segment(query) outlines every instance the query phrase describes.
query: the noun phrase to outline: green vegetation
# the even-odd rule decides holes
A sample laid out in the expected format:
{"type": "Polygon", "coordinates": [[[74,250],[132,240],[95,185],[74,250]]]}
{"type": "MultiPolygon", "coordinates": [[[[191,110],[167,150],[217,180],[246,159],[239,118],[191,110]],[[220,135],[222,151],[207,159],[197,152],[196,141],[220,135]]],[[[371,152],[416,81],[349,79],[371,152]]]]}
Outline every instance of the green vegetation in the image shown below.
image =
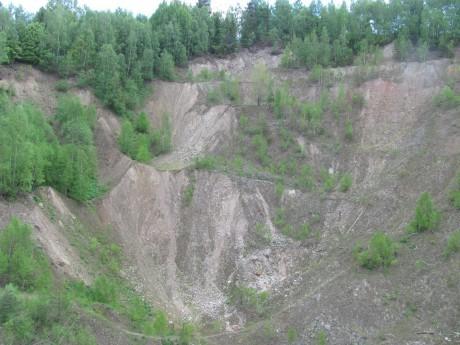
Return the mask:
{"type": "Polygon", "coordinates": [[[433,100],[435,105],[441,108],[446,109],[451,109],[460,106],[460,94],[456,93],[452,88],[448,86],[444,86],[444,87],[440,92],[439,94],[435,96],[433,100]]]}
{"type": "Polygon", "coordinates": [[[352,178],[350,174],[346,173],[340,178],[339,183],[339,190],[342,192],[347,192],[350,188],[352,184],[352,178]]]}
{"type": "Polygon", "coordinates": [[[273,96],[272,91],[273,82],[272,77],[265,64],[263,63],[257,63],[254,67],[252,73],[253,90],[255,91],[255,96],[257,100],[257,105],[260,105],[266,102],[270,101],[273,96]]]}
{"type": "Polygon", "coordinates": [[[263,316],[267,312],[269,295],[267,291],[258,292],[256,289],[248,287],[238,287],[236,286],[231,289],[229,301],[230,303],[238,306],[247,312],[254,314],[258,316],[263,316]]]}
{"type": "Polygon", "coordinates": [[[453,189],[450,191],[449,195],[449,199],[453,207],[454,207],[458,210],[460,210],[460,173],[458,173],[456,177],[455,185],[453,189]]]}
{"type": "Polygon", "coordinates": [[[71,87],[70,83],[66,80],[58,80],[60,81],[56,82],[55,87],[56,91],[61,92],[67,92],[71,87]]]}
{"type": "Polygon", "coordinates": [[[208,91],[207,96],[207,102],[210,104],[218,104],[222,103],[225,98],[232,103],[238,104],[240,100],[239,81],[231,78],[224,75],[224,76],[218,88],[214,88],[208,91]]]}
{"type": "Polygon", "coordinates": [[[219,89],[213,89],[207,92],[207,102],[212,105],[221,103],[222,101],[222,97],[221,93],[219,89]]]}
{"type": "Polygon", "coordinates": [[[311,231],[309,224],[305,223],[301,225],[296,227],[294,227],[290,224],[286,224],[281,228],[281,232],[286,236],[298,241],[303,241],[307,239],[310,235],[311,231]]]}
{"type": "Polygon", "coordinates": [[[118,141],[121,151],[133,159],[142,162],[149,162],[152,158],[153,155],[158,155],[169,152],[171,149],[171,126],[169,118],[166,114],[163,116],[160,128],[157,129],[151,128],[150,122],[146,114],[142,112],[135,119],[125,119],[122,125],[121,132],[118,141]]]}
{"type": "Polygon", "coordinates": [[[4,286],[8,284],[13,284],[23,291],[47,288],[51,282],[51,270],[48,262],[42,252],[35,247],[31,239],[31,230],[29,226],[21,222],[17,219],[13,218],[10,223],[0,234],[0,286],[4,286]]]}
{"type": "Polygon", "coordinates": [[[320,172],[321,179],[323,186],[324,191],[327,192],[331,192],[335,187],[337,183],[337,178],[336,174],[325,169],[322,169],[321,174],[320,172]]]}
{"type": "Polygon", "coordinates": [[[354,250],[354,255],[356,259],[361,266],[366,268],[370,270],[380,267],[388,268],[388,267],[396,262],[396,258],[397,246],[385,233],[381,232],[376,232],[372,237],[366,249],[359,245],[356,246],[354,250]]]}
{"type": "Polygon", "coordinates": [[[183,202],[186,207],[189,206],[190,206],[191,202],[192,202],[195,189],[195,179],[196,178],[192,177],[189,182],[183,193],[183,202]]]}
{"type": "Polygon", "coordinates": [[[212,71],[206,68],[204,68],[200,70],[200,72],[195,76],[191,75],[191,76],[190,80],[194,82],[203,82],[212,81],[223,80],[227,77],[224,70],[212,71]]]}
{"type": "Polygon", "coordinates": [[[264,244],[270,244],[272,239],[271,231],[267,225],[259,223],[257,223],[255,227],[255,232],[257,236],[263,243],[264,244]]]}
{"type": "Polygon", "coordinates": [[[289,327],[287,331],[287,339],[289,344],[294,344],[298,337],[298,334],[295,328],[291,327],[289,327]]]}
{"type": "Polygon", "coordinates": [[[62,145],[58,147],[54,160],[54,166],[49,171],[49,175],[50,184],[65,194],[77,200],[82,201],[89,200],[100,195],[103,190],[97,180],[97,166],[96,151],[93,139],[93,132],[96,119],[96,112],[94,107],[85,106],[81,104],[78,98],[71,96],[64,96],[59,99],[58,104],[56,117],[59,135],[62,145]]]}
{"type": "Polygon", "coordinates": [[[407,229],[408,233],[418,233],[436,229],[440,221],[440,214],[437,210],[434,205],[430,194],[426,192],[422,193],[417,202],[414,219],[410,223],[407,229]]]}
{"type": "Polygon", "coordinates": [[[78,324],[78,316],[65,292],[54,283],[50,264],[42,252],[36,247],[31,238],[31,228],[17,219],[13,218],[8,226],[0,232],[0,289],[0,322],[2,329],[2,338],[6,344],[25,344],[40,343],[44,341],[55,343],[63,342],[67,344],[84,345],[96,344],[94,337],[82,326],[78,324]]]}
{"type": "Polygon", "coordinates": [[[54,187],[63,193],[79,201],[89,200],[99,195],[103,190],[97,180],[97,167],[96,154],[93,139],[93,130],[95,119],[95,108],[83,106],[76,97],[64,96],[59,99],[55,120],[58,137],[54,132],[51,126],[45,119],[42,113],[30,104],[13,104],[4,93],[0,95],[0,194],[10,197],[14,197],[19,193],[32,191],[35,187],[46,184],[54,187]]]}
{"type": "MultiPolygon", "coordinates": [[[[240,46],[245,48],[255,45],[271,45],[276,49],[285,47],[282,59],[283,65],[290,67],[304,67],[308,68],[350,65],[354,59],[364,66],[378,62],[378,47],[395,40],[396,56],[405,61],[412,54],[412,46],[418,46],[419,58],[424,59],[429,49],[438,49],[450,58],[460,40],[457,8],[440,2],[422,2],[416,5],[407,0],[394,2],[360,1],[350,7],[323,6],[319,1],[312,5],[292,4],[284,0],[275,2],[271,7],[268,2],[252,0],[243,10],[232,9],[224,15],[218,12],[212,13],[201,2],[193,7],[180,2],[162,3],[150,17],[136,16],[126,11],[101,12],[80,8],[73,2],[50,2],[34,15],[26,15],[20,7],[0,7],[3,26],[0,35],[0,63],[22,62],[36,65],[43,69],[57,72],[61,77],[76,76],[80,85],[91,85],[96,94],[107,106],[124,115],[136,109],[145,96],[145,83],[156,77],[171,80],[175,78],[174,66],[186,66],[188,58],[210,54],[221,56],[236,52],[240,46]]],[[[322,74],[320,81],[325,81],[322,74]]]]}
{"type": "Polygon", "coordinates": [[[73,280],[59,281],[53,277],[51,266],[41,250],[36,247],[32,240],[30,227],[13,218],[10,224],[0,232],[0,297],[0,324],[2,328],[2,338],[6,344],[16,345],[47,342],[81,345],[96,345],[95,339],[82,324],[82,316],[96,314],[103,319],[108,315],[114,315],[128,323],[128,327],[145,334],[162,337],[166,343],[170,336],[177,336],[182,340],[182,344],[188,344],[194,336],[194,327],[185,323],[177,334],[169,327],[166,315],[161,310],[153,311],[150,306],[139,297],[120,275],[120,271],[122,259],[120,247],[110,241],[97,231],[98,237],[93,237],[88,229],[76,222],[70,230],[72,242],[80,252],[80,256],[98,272],[91,285],[86,285],[82,282],[73,280]]]}
{"type": "Polygon", "coordinates": [[[204,170],[211,170],[215,169],[218,163],[216,158],[212,156],[202,156],[204,157],[199,157],[195,159],[194,165],[195,169],[204,170]]]}
{"type": "Polygon", "coordinates": [[[448,257],[456,253],[460,252],[460,230],[457,230],[450,235],[447,241],[447,244],[444,253],[445,256],[448,257]]]}
{"type": "Polygon", "coordinates": [[[327,340],[327,335],[325,331],[322,330],[318,332],[315,337],[315,345],[327,345],[328,341],[327,340]]]}

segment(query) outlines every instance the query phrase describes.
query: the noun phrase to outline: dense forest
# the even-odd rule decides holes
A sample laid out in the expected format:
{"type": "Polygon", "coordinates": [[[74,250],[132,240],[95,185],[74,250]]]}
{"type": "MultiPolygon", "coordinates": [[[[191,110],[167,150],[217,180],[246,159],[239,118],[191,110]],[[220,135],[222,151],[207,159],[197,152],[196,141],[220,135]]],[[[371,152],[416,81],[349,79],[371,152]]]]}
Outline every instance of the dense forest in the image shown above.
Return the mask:
{"type": "Polygon", "coordinates": [[[339,66],[352,64],[356,55],[365,55],[376,47],[396,40],[396,47],[399,58],[405,60],[412,46],[421,50],[422,55],[431,49],[437,49],[449,57],[460,40],[460,0],[397,0],[383,1],[357,0],[347,7],[345,3],[339,7],[313,0],[307,7],[299,0],[292,4],[287,0],[277,0],[273,6],[263,0],[251,0],[244,9],[232,8],[225,14],[210,11],[209,2],[201,0],[193,7],[180,2],[162,3],[150,18],[143,15],[135,16],[121,9],[111,12],[101,12],[79,7],[71,0],[52,0],[35,14],[28,14],[20,7],[5,7],[0,4],[0,63],[25,62],[59,73],[62,77],[77,76],[79,84],[92,86],[96,94],[108,106],[121,115],[134,109],[142,100],[145,93],[144,83],[154,78],[171,79],[175,77],[174,66],[185,66],[190,58],[207,54],[224,55],[233,53],[239,49],[255,46],[272,46],[275,53],[284,49],[283,64],[288,67],[339,66]]]}

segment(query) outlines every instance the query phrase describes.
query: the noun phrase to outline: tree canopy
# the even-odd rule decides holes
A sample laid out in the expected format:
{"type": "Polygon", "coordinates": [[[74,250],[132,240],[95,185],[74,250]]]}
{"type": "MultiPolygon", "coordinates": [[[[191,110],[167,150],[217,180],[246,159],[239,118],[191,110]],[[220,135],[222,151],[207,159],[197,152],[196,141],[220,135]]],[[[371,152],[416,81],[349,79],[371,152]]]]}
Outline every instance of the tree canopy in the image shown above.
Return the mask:
{"type": "Polygon", "coordinates": [[[113,12],[102,12],[76,6],[75,1],[51,0],[35,14],[28,14],[20,7],[5,7],[0,5],[0,63],[19,61],[37,65],[44,69],[55,71],[64,76],[73,75],[78,77],[81,85],[90,84],[105,104],[121,114],[134,110],[143,97],[144,82],[156,77],[174,79],[174,66],[184,66],[190,58],[206,54],[224,55],[233,53],[241,47],[268,45],[285,48],[284,62],[287,66],[312,68],[318,64],[325,66],[340,66],[350,64],[355,54],[363,55],[374,47],[396,40],[397,57],[405,60],[410,46],[418,46],[424,49],[438,49],[448,56],[453,54],[453,49],[460,41],[460,1],[428,0],[356,0],[348,8],[345,3],[338,7],[332,4],[322,4],[320,0],[313,1],[307,6],[300,1],[277,0],[272,6],[266,0],[250,0],[245,9],[231,8],[226,14],[210,11],[209,1],[199,1],[195,7],[178,1],[162,2],[150,18],[142,15],[134,16],[130,13],[120,9],[113,12]]]}

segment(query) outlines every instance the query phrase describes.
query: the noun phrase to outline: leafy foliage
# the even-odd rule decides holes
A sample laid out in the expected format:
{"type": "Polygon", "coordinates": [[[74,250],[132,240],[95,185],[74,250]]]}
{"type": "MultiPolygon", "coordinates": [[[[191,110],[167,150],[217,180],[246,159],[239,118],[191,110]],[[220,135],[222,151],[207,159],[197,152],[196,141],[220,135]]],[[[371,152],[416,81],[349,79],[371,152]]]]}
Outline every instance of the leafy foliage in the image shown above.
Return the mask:
{"type": "Polygon", "coordinates": [[[245,312],[253,313],[259,316],[263,316],[267,310],[268,304],[269,295],[267,291],[258,292],[256,289],[242,286],[242,287],[236,286],[232,288],[229,301],[233,304],[237,305],[247,311],[245,312]]]}
{"type": "Polygon", "coordinates": [[[453,89],[448,86],[445,86],[440,92],[439,94],[434,97],[434,104],[439,107],[444,109],[448,109],[455,108],[459,106],[460,106],[460,94],[457,94],[453,89]]]}
{"type": "Polygon", "coordinates": [[[422,193],[417,202],[414,219],[411,222],[408,227],[408,232],[418,233],[430,230],[435,230],[440,222],[440,214],[434,205],[430,194],[426,192],[422,193]]]}
{"type": "Polygon", "coordinates": [[[40,342],[44,339],[50,342],[62,341],[68,344],[96,344],[94,338],[82,327],[75,323],[75,314],[70,308],[70,303],[64,292],[54,288],[51,267],[41,250],[36,247],[31,238],[31,228],[14,217],[9,224],[0,233],[0,287],[0,324],[2,328],[2,339],[7,344],[26,344],[40,342]]]}
{"type": "Polygon", "coordinates": [[[15,105],[10,102],[6,95],[0,93],[0,194],[8,196],[14,196],[22,192],[29,192],[35,187],[44,184],[47,179],[47,171],[51,164],[53,154],[57,144],[52,128],[45,120],[43,116],[36,108],[29,104],[21,104],[15,105]]]}
{"type": "Polygon", "coordinates": [[[131,158],[141,162],[147,162],[151,160],[153,155],[158,155],[169,152],[171,149],[171,126],[169,118],[166,114],[163,116],[160,128],[152,128],[149,120],[146,114],[142,112],[135,119],[125,119],[122,124],[121,132],[118,138],[118,143],[121,151],[131,157],[131,158]]]}
{"type": "Polygon", "coordinates": [[[424,2],[402,1],[359,1],[350,6],[324,6],[318,1],[309,6],[299,3],[292,4],[287,1],[277,1],[271,6],[267,1],[251,0],[243,10],[230,9],[226,14],[210,12],[208,6],[189,6],[182,2],[162,3],[150,17],[135,16],[125,11],[101,12],[80,8],[73,2],[66,1],[50,2],[34,15],[26,16],[20,8],[10,7],[1,7],[2,29],[0,36],[0,63],[19,61],[33,64],[58,73],[63,77],[76,76],[85,84],[92,86],[96,93],[107,106],[124,115],[135,109],[142,101],[145,90],[145,83],[155,77],[171,80],[175,78],[174,66],[184,66],[191,57],[212,54],[219,56],[233,53],[240,47],[250,47],[254,45],[272,45],[275,52],[285,48],[282,58],[282,64],[289,67],[342,66],[351,64],[355,55],[359,64],[364,65],[378,63],[377,47],[395,40],[396,54],[402,60],[409,59],[414,44],[418,46],[419,56],[423,61],[429,49],[439,49],[448,57],[453,56],[454,48],[460,41],[457,6],[435,1],[424,2]]]}
{"type": "Polygon", "coordinates": [[[31,230],[29,226],[23,223],[16,218],[13,218],[10,223],[0,234],[0,285],[13,284],[22,290],[30,290],[48,287],[51,281],[51,272],[49,264],[44,256],[34,245],[31,238],[31,230]]]}
{"type": "Polygon", "coordinates": [[[64,96],[59,100],[56,118],[60,143],[52,128],[45,119],[42,113],[30,104],[14,104],[4,95],[0,95],[0,150],[0,193],[14,198],[18,193],[29,192],[34,188],[44,184],[49,184],[65,194],[79,201],[89,200],[100,194],[102,190],[97,181],[97,164],[92,131],[95,120],[95,112],[94,108],[83,106],[76,97],[64,96]]]}
{"type": "Polygon", "coordinates": [[[381,232],[376,232],[372,237],[366,250],[359,245],[355,247],[354,252],[355,257],[359,264],[364,267],[371,270],[380,267],[386,268],[395,263],[396,259],[397,246],[385,233],[381,232]]]}

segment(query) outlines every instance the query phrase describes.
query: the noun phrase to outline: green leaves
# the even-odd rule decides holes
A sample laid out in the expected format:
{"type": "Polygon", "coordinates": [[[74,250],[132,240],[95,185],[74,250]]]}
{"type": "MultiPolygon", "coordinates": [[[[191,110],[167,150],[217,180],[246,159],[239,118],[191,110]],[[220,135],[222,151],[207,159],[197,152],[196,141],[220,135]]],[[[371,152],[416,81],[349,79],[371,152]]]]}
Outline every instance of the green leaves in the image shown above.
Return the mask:
{"type": "Polygon", "coordinates": [[[150,123],[146,114],[141,112],[133,121],[126,119],[123,122],[120,135],[118,139],[118,143],[122,152],[134,159],[141,162],[147,162],[151,160],[153,155],[158,155],[164,153],[169,152],[171,148],[171,126],[169,118],[166,114],[163,116],[160,128],[150,129],[150,123]]]}
{"type": "Polygon", "coordinates": [[[371,270],[380,267],[386,268],[395,263],[396,259],[397,246],[385,233],[381,232],[376,232],[372,237],[366,249],[363,248],[359,245],[355,247],[354,252],[355,257],[358,262],[361,266],[371,270]]]}
{"type": "Polygon", "coordinates": [[[426,192],[423,192],[417,202],[414,219],[413,219],[406,230],[410,233],[415,233],[424,232],[430,230],[435,230],[440,222],[440,214],[434,205],[430,194],[426,192]]]}
{"type": "Polygon", "coordinates": [[[19,105],[13,105],[7,100],[5,100],[4,108],[0,108],[0,194],[13,197],[22,192],[30,192],[34,187],[45,183],[46,172],[50,164],[50,159],[53,153],[56,143],[51,127],[46,122],[41,113],[36,110],[33,106],[27,104],[19,105]]]}
{"type": "Polygon", "coordinates": [[[11,283],[23,290],[34,290],[32,289],[47,287],[51,281],[51,271],[50,266],[47,260],[43,255],[34,245],[31,238],[31,228],[14,217],[10,223],[4,230],[0,232],[0,281],[2,286],[11,283]]]}

